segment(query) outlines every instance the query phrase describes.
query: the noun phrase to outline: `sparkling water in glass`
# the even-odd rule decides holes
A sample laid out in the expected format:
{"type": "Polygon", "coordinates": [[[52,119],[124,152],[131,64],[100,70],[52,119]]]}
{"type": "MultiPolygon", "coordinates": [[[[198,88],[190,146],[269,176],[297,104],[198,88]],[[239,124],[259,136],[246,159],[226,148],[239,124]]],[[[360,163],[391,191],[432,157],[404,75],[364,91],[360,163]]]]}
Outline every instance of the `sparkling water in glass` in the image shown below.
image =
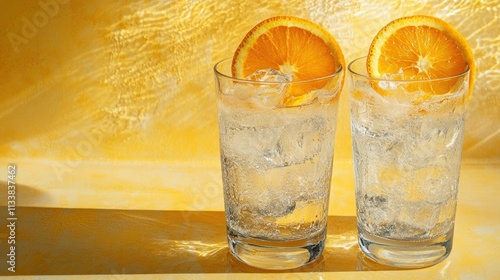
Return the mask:
{"type": "Polygon", "coordinates": [[[383,264],[401,267],[419,267],[430,266],[443,260],[449,255],[452,245],[461,159],[461,155],[466,108],[469,98],[469,71],[453,77],[432,80],[410,81],[399,81],[387,79],[375,79],[367,76],[365,57],[354,61],[350,64],[348,81],[350,96],[351,122],[359,243],[362,250],[368,257],[383,264]],[[449,87],[449,93],[438,95],[428,95],[429,88],[438,88],[449,87]]]}
{"type": "Polygon", "coordinates": [[[262,81],[245,80],[232,78],[230,72],[231,59],[221,61],[215,67],[215,72],[220,138],[220,150],[229,247],[232,254],[242,261],[252,266],[269,269],[286,269],[299,267],[314,261],[323,251],[326,232],[333,154],[339,95],[343,77],[341,67],[335,74],[310,81],[291,82],[291,78],[270,69],[261,69],[251,76],[262,81]],[[312,89],[309,93],[293,98],[291,103],[287,92],[290,87],[312,89]]]}

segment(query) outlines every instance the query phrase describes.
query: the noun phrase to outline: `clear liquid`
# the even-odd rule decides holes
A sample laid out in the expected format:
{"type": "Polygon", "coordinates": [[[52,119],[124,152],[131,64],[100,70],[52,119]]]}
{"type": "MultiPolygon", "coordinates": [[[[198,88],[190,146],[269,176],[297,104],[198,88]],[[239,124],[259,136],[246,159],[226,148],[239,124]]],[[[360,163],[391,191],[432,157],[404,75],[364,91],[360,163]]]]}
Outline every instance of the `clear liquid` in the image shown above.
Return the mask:
{"type": "Polygon", "coordinates": [[[273,241],[281,241],[306,240],[310,237],[320,235],[325,232],[328,209],[336,115],[336,104],[311,104],[306,106],[289,108],[261,108],[255,109],[236,107],[219,102],[219,120],[222,168],[228,232],[240,238],[273,241]]]}
{"type": "Polygon", "coordinates": [[[382,97],[369,86],[351,95],[351,123],[355,180],[357,217],[360,249],[369,257],[383,264],[404,267],[421,267],[435,264],[448,256],[451,250],[456,207],[465,115],[465,94],[434,96],[424,102],[412,98],[417,94],[403,92],[387,97],[382,97]]]}
{"type": "MultiPolygon", "coordinates": [[[[361,232],[389,239],[418,241],[435,238],[448,233],[453,227],[456,205],[464,121],[464,112],[459,112],[452,114],[417,114],[408,116],[404,111],[386,118],[383,114],[372,113],[376,118],[368,119],[356,114],[364,106],[353,101],[353,115],[351,123],[352,128],[355,165],[357,210],[359,228],[361,232]]],[[[377,110],[382,108],[372,107],[367,110],[377,110]]]]}

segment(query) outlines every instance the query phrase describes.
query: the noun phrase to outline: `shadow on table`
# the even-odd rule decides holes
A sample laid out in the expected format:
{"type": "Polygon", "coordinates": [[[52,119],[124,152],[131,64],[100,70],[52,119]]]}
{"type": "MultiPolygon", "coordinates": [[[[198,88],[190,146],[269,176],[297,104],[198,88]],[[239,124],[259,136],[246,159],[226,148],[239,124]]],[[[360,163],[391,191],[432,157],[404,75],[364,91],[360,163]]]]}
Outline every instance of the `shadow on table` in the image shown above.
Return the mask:
{"type": "MultiPolygon", "coordinates": [[[[17,208],[16,235],[16,275],[63,275],[86,274],[152,274],[175,273],[229,273],[252,272],[260,273],[279,272],[253,268],[238,261],[231,255],[227,246],[225,226],[225,217],[223,212],[152,211],[138,210],[65,209],[55,208],[24,208],[17,208]]],[[[351,216],[330,216],[325,250],[322,256],[310,265],[295,270],[286,270],[282,272],[322,272],[345,271],[390,270],[395,268],[379,265],[365,258],[357,246],[356,219],[351,216]]],[[[7,230],[3,229],[0,235],[3,243],[8,236],[7,230]]],[[[5,262],[6,254],[2,254],[0,261],[5,262]]]]}

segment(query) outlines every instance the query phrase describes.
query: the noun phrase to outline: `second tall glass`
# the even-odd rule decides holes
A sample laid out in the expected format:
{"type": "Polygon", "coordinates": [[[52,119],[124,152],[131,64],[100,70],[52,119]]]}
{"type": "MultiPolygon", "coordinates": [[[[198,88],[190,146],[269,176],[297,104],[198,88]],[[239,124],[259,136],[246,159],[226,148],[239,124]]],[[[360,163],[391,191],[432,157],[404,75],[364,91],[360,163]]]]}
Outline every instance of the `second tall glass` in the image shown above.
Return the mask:
{"type": "Polygon", "coordinates": [[[441,261],[449,255],[452,247],[461,159],[461,154],[466,108],[469,98],[469,70],[457,76],[438,79],[409,81],[370,78],[366,72],[366,58],[360,58],[350,63],[348,81],[350,98],[351,122],[359,244],[363,252],[372,259],[383,264],[401,267],[422,267],[432,265],[441,261]],[[437,96],[428,92],[443,92],[437,96]]]}

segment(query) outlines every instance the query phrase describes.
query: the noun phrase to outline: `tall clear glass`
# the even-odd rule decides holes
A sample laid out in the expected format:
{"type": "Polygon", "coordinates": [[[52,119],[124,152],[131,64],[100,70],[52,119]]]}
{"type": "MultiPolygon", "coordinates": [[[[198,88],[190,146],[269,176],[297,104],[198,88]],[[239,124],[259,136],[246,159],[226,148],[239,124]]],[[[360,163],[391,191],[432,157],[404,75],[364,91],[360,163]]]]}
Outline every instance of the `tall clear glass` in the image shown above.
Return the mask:
{"type": "Polygon", "coordinates": [[[405,81],[369,78],[366,72],[366,58],[360,58],[352,62],[348,68],[348,80],[350,100],[352,138],[359,245],[366,255],[377,262],[388,265],[402,267],[424,267],[438,263],[449,255],[452,247],[466,108],[469,98],[469,70],[457,76],[433,80],[405,81]],[[437,96],[427,92],[441,92],[437,96]]]}
{"type": "Polygon", "coordinates": [[[225,59],[214,66],[220,138],[220,150],[228,237],[230,252],[240,260],[252,266],[268,269],[287,269],[299,267],[314,261],[323,252],[326,233],[329,197],[339,96],[343,80],[342,68],[332,75],[308,81],[288,82],[278,74],[266,73],[274,82],[262,82],[232,78],[230,73],[231,59],[225,59]],[[306,93],[298,96],[297,92],[306,93]]]}

